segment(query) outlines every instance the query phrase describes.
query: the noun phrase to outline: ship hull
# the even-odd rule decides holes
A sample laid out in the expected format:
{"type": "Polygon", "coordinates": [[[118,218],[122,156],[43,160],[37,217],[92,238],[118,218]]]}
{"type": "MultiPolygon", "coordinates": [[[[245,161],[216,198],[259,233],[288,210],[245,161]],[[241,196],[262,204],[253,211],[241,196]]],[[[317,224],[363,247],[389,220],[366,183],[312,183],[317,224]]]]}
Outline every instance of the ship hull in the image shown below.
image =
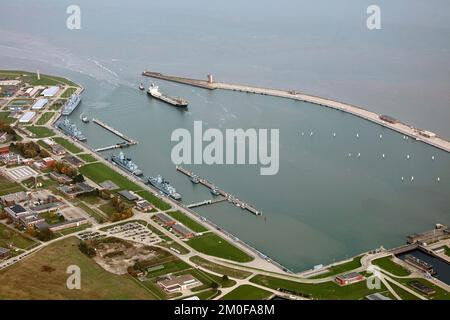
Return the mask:
{"type": "Polygon", "coordinates": [[[183,108],[187,108],[188,104],[188,103],[181,102],[174,99],[170,97],[163,95],[155,95],[147,91],[147,94],[154,98],[171,105],[176,107],[183,108]]]}
{"type": "Polygon", "coordinates": [[[175,196],[169,193],[163,188],[159,185],[153,182],[149,179],[148,182],[149,184],[157,189],[166,195],[177,201],[181,200],[181,196],[175,196]]]}
{"type": "Polygon", "coordinates": [[[74,110],[78,107],[81,101],[81,98],[78,98],[77,102],[72,106],[71,107],[66,109],[64,105],[62,112],[60,113],[64,116],[68,116],[72,114],[74,110]]]}
{"type": "Polygon", "coordinates": [[[111,158],[111,161],[118,166],[124,170],[128,172],[134,174],[132,175],[141,176],[143,174],[141,170],[135,170],[133,171],[129,169],[124,165],[120,162],[116,160],[114,159],[116,158],[111,158]]]}

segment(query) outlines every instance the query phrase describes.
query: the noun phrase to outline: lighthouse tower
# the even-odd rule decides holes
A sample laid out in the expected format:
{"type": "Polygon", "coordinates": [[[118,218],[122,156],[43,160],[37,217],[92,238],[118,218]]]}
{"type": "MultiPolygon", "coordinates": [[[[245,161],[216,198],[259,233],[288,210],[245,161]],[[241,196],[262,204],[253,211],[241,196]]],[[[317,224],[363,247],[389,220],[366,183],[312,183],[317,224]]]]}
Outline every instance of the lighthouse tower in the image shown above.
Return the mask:
{"type": "Polygon", "coordinates": [[[213,82],[213,78],[212,74],[208,74],[207,77],[207,82],[210,84],[214,83],[213,82]]]}
{"type": "Polygon", "coordinates": [[[41,71],[37,70],[37,79],[40,80],[40,72],[41,71]]]}

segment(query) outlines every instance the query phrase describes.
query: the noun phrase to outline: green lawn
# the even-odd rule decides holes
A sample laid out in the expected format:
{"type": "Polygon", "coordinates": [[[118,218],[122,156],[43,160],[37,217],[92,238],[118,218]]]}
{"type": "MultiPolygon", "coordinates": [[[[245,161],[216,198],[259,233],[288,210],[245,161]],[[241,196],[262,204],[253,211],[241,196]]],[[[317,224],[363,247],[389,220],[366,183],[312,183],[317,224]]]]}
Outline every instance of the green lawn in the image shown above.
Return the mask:
{"type": "Polygon", "coordinates": [[[23,235],[17,231],[13,229],[8,227],[5,225],[0,223],[0,247],[6,247],[7,242],[8,243],[12,243],[13,245],[14,246],[24,250],[28,249],[36,244],[37,242],[28,237],[23,235]]]}
{"type": "Polygon", "coordinates": [[[157,244],[170,250],[172,249],[170,248],[174,248],[174,249],[179,251],[181,255],[182,254],[186,254],[190,252],[188,249],[183,246],[182,246],[176,242],[172,241],[165,241],[157,244]]]}
{"type": "Polygon", "coordinates": [[[387,256],[389,257],[380,258],[373,261],[371,263],[379,267],[396,276],[406,276],[410,274],[409,270],[406,269],[402,266],[398,264],[393,261],[391,256],[387,256]]]}
{"type": "Polygon", "coordinates": [[[208,289],[210,290],[205,290],[201,292],[197,293],[194,295],[191,296],[196,296],[201,300],[208,300],[212,299],[217,296],[222,292],[214,289],[208,289]]]}
{"type": "Polygon", "coordinates": [[[103,204],[98,207],[101,211],[105,213],[108,217],[111,217],[114,213],[118,212],[117,211],[114,206],[110,203],[105,203],[107,204],[103,204]]]}
{"type": "Polygon", "coordinates": [[[60,145],[70,152],[76,154],[82,151],[82,150],[71,142],[64,138],[60,137],[54,137],[53,140],[60,145]]]}
{"type": "Polygon", "coordinates": [[[61,95],[62,98],[68,98],[78,89],[76,88],[70,87],[66,89],[61,95]]]}
{"type": "Polygon", "coordinates": [[[0,271],[0,280],[1,286],[0,299],[14,299],[71,300],[81,299],[92,300],[110,300],[131,299],[144,300],[157,298],[141,286],[129,275],[116,275],[105,270],[94,261],[82,253],[78,248],[79,240],[73,237],[53,243],[11,267],[0,271]],[[71,264],[79,267],[81,271],[81,290],[69,290],[65,284],[68,278],[67,269],[71,264]],[[46,266],[50,271],[44,271],[46,266]]]}
{"type": "Polygon", "coordinates": [[[248,262],[253,260],[253,258],[230,243],[224,239],[213,233],[207,233],[201,236],[195,237],[187,241],[187,244],[196,250],[205,254],[222,258],[238,262],[248,262]]]}
{"type": "Polygon", "coordinates": [[[0,196],[6,195],[8,194],[26,190],[22,187],[22,186],[16,183],[11,181],[5,177],[1,175],[0,176],[0,196]]]}
{"type": "Polygon", "coordinates": [[[220,265],[202,258],[198,256],[194,256],[190,258],[190,261],[197,265],[199,265],[214,272],[219,274],[226,275],[231,278],[244,279],[250,276],[252,272],[243,271],[236,269],[235,269],[220,265]]]}
{"type": "Polygon", "coordinates": [[[390,285],[395,292],[400,296],[402,300],[420,300],[419,298],[403,289],[396,285],[391,282],[389,282],[390,285]]]}
{"type": "Polygon", "coordinates": [[[450,257],[450,247],[446,246],[444,248],[444,254],[450,257]]]}
{"type": "Polygon", "coordinates": [[[169,210],[171,207],[171,205],[162,200],[156,196],[147,191],[140,191],[136,193],[154,205],[159,209],[165,211],[165,210],[169,210]]]}
{"type": "Polygon", "coordinates": [[[250,285],[241,285],[227,294],[222,297],[221,300],[263,300],[268,298],[273,294],[270,292],[250,285]]]}
{"type": "Polygon", "coordinates": [[[0,70],[0,76],[4,77],[8,77],[10,79],[14,79],[18,77],[23,81],[30,84],[34,86],[39,85],[44,85],[49,86],[61,84],[64,84],[72,86],[78,86],[73,82],[61,77],[52,76],[44,74],[40,74],[40,79],[37,78],[37,74],[31,72],[12,70],[0,70]]]}
{"type": "Polygon", "coordinates": [[[362,257],[363,256],[358,256],[354,258],[351,261],[336,265],[329,268],[329,272],[324,273],[310,278],[313,279],[318,279],[327,277],[339,274],[344,272],[348,272],[357,268],[361,267],[361,263],[360,261],[362,257]]]}
{"type": "Polygon", "coordinates": [[[185,214],[179,211],[174,211],[166,213],[169,215],[176,220],[180,222],[193,231],[198,233],[207,231],[208,229],[198,223],[189,217],[185,214]]]}
{"type": "Polygon", "coordinates": [[[40,118],[36,121],[36,125],[43,125],[47,124],[48,121],[53,117],[55,113],[53,112],[46,112],[42,114],[40,118]]]}
{"type": "Polygon", "coordinates": [[[96,162],[97,160],[96,158],[89,154],[80,154],[77,156],[87,163],[96,162]]]}
{"type": "Polygon", "coordinates": [[[153,278],[167,274],[182,271],[191,268],[191,266],[180,260],[176,259],[176,260],[168,262],[163,264],[164,268],[152,271],[147,273],[147,278],[153,278]]]}
{"type": "Polygon", "coordinates": [[[397,278],[396,280],[411,289],[423,296],[424,296],[429,299],[436,300],[450,300],[450,292],[448,292],[427,280],[422,278],[397,278]],[[423,284],[436,290],[436,293],[431,295],[432,296],[427,296],[410,286],[409,282],[416,280],[423,284]]]}
{"type": "Polygon", "coordinates": [[[10,112],[2,112],[4,111],[0,112],[0,122],[7,123],[7,124],[11,124],[17,120],[17,119],[10,117],[9,118],[10,112]]]}
{"type": "Polygon", "coordinates": [[[54,136],[54,131],[46,127],[40,126],[28,126],[27,129],[28,130],[32,133],[38,138],[44,138],[54,136]]]}
{"type": "Polygon", "coordinates": [[[362,281],[346,286],[340,286],[334,282],[331,281],[317,284],[305,283],[296,282],[263,275],[258,275],[251,278],[250,282],[254,283],[277,290],[278,288],[285,289],[316,299],[337,300],[356,300],[365,298],[368,295],[377,292],[381,292],[387,290],[383,284],[379,290],[372,290],[367,287],[366,281],[362,281]]]}
{"type": "Polygon", "coordinates": [[[79,169],[82,174],[97,183],[101,183],[107,180],[111,180],[114,183],[121,189],[125,189],[135,191],[142,189],[137,185],[128,179],[117,172],[110,168],[106,165],[102,163],[90,163],[92,164],[87,164],[83,166],[79,169]]]}

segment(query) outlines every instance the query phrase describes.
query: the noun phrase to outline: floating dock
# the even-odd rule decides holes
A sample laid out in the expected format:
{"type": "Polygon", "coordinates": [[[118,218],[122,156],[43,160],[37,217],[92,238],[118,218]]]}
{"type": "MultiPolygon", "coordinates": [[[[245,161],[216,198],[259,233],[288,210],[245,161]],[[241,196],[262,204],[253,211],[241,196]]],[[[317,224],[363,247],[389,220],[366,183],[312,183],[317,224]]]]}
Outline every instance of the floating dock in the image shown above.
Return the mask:
{"type": "MultiPolygon", "coordinates": [[[[216,190],[219,195],[223,197],[223,200],[218,200],[221,201],[227,200],[237,206],[248,211],[257,216],[261,216],[261,212],[253,206],[248,204],[231,194],[223,190],[218,188],[212,183],[207,180],[180,166],[177,166],[176,169],[180,172],[191,178],[194,175],[198,177],[198,182],[211,190],[216,190]]],[[[204,205],[213,203],[215,202],[208,202],[213,200],[206,200],[200,203],[194,204],[196,206],[204,205]]],[[[193,207],[188,207],[191,208],[193,207]]]]}
{"type": "Polygon", "coordinates": [[[305,94],[292,90],[286,90],[258,87],[246,85],[218,82],[213,81],[210,75],[207,80],[202,80],[164,75],[158,72],[144,71],[141,75],[164,80],[189,85],[211,90],[219,89],[236,91],[254,94],[266,95],[291,99],[310,103],[342,111],[372,122],[393,130],[402,134],[413,138],[418,141],[428,144],[450,153],[450,141],[440,137],[433,133],[422,129],[420,129],[399,121],[394,123],[387,121],[381,115],[353,105],[333,100],[305,94]]]}
{"type": "Polygon", "coordinates": [[[99,120],[94,118],[92,121],[102,127],[116,135],[121,138],[127,142],[128,142],[128,145],[136,145],[138,142],[135,140],[130,138],[116,129],[103,122],[99,120]]]}

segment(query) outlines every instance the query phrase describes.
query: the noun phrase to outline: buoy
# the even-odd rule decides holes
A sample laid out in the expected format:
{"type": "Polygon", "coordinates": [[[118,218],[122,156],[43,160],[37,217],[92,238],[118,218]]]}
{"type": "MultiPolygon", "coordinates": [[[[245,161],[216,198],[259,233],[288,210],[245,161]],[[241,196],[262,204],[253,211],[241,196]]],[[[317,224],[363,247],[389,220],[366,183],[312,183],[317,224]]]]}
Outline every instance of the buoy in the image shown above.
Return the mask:
{"type": "Polygon", "coordinates": [[[360,157],[361,155],[361,153],[358,153],[357,157],[360,157]]]}
{"type": "Polygon", "coordinates": [[[404,177],[402,175],[401,180],[404,181],[404,177]]]}
{"type": "Polygon", "coordinates": [[[310,133],[310,136],[314,135],[313,134],[312,130],[310,133]]]}
{"type": "Polygon", "coordinates": [[[412,176],[411,179],[412,182],[414,180],[414,176],[412,176]]]}
{"type": "Polygon", "coordinates": [[[381,140],[383,136],[382,135],[381,133],[379,136],[379,137],[381,140]]]}
{"type": "Polygon", "coordinates": [[[438,176],[437,181],[440,182],[440,177],[439,178],[438,176]]]}
{"type": "Polygon", "coordinates": [[[407,158],[408,159],[410,159],[410,155],[408,153],[407,158]]]}
{"type": "Polygon", "coordinates": [[[403,140],[406,140],[406,136],[404,134],[403,136],[403,140]]]}
{"type": "Polygon", "coordinates": [[[336,137],[336,133],[333,133],[333,137],[336,137]]]}
{"type": "Polygon", "coordinates": [[[435,157],[434,154],[431,158],[434,162],[435,158],[435,157]]]}
{"type": "Polygon", "coordinates": [[[357,132],[356,137],[359,138],[359,133],[358,134],[357,132]]]}
{"type": "Polygon", "coordinates": [[[385,154],[383,152],[382,157],[385,158],[385,154]]]}

